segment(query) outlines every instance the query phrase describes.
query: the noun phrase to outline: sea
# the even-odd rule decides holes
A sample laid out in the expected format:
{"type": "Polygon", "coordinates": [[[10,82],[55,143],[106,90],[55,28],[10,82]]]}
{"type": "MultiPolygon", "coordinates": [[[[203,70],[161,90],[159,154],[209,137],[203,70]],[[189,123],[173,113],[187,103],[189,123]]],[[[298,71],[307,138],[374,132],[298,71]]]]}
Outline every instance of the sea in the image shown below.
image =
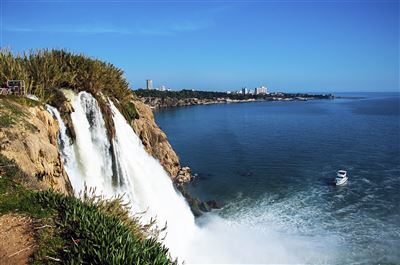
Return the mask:
{"type": "MultiPolygon", "coordinates": [[[[196,178],[188,187],[193,195],[203,200],[216,200],[222,208],[210,213],[238,226],[251,228],[255,235],[266,235],[262,246],[266,249],[253,255],[266,255],[265,260],[275,263],[305,263],[364,264],[379,263],[400,264],[400,93],[335,93],[342,98],[332,100],[282,101],[204,105],[157,110],[154,116],[179,156],[182,164],[190,166],[196,178]],[[337,170],[341,169],[347,170],[349,179],[346,185],[338,187],[332,184],[337,170]]],[[[234,238],[228,240],[239,240],[244,248],[253,237],[250,233],[246,239],[234,238]]],[[[207,215],[196,220],[200,227],[205,222],[207,215]]],[[[248,253],[251,261],[252,248],[248,248],[248,253]]]]}

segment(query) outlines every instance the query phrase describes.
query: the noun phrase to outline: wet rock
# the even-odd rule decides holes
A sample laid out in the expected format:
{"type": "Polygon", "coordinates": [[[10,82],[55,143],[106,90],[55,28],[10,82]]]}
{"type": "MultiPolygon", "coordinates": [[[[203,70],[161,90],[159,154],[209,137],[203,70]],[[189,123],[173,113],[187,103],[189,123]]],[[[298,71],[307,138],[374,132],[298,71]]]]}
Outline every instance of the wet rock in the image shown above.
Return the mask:
{"type": "Polygon", "coordinates": [[[178,185],[177,183],[176,187],[182,194],[188,202],[189,205],[193,214],[197,217],[201,216],[204,212],[208,212],[212,210],[212,209],[216,209],[220,208],[216,201],[212,200],[205,202],[197,198],[194,198],[187,190],[185,186],[186,185],[178,185]]]}
{"type": "Polygon", "coordinates": [[[210,200],[205,203],[207,204],[209,208],[214,209],[219,209],[220,207],[218,203],[216,203],[218,202],[214,200],[210,200]]]}
{"type": "Polygon", "coordinates": [[[185,166],[180,169],[175,179],[174,180],[177,184],[182,185],[191,182],[194,178],[195,177],[191,174],[191,170],[189,167],[185,166]]]}

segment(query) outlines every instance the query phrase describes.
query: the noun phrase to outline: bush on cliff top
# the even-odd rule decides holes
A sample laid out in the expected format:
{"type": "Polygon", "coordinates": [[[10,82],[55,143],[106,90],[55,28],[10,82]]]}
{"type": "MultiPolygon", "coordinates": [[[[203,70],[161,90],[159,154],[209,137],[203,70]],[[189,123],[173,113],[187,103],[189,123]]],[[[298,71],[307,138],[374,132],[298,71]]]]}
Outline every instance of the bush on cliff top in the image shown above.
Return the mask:
{"type": "MultiPolygon", "coordinates": [[[[118,108],[128,121],[138,118],[137,112],[132,100],[135,96],[124,76],[124,72],[112,64],[80,54],[75,54],[65,50],[51,50],[47,49],[33,50],[20,54],[14,55],[9,49],[0,50],[0,85],[5,84],[9,80],[25,80],[26,93],[35,95],[43,102],[59,108],[67,100],[63,94],[59,89],[70,89],[76,92],[85,91],[90,92],[97,100],[103,113],[110,114],[111,111],[103,95],[116,100],[118,108]]],[[[114,124],[110,115],[104,115],[106,126],[110,140],[114,135],[114,124]]],[[[9,121],[3,119],[3,124],[9,121]]]]}
{"type": "Polygon", "coordinates": [[[32,259],[32,264],[177,264],[168,257],[168,249],[157,241],[151,224],[144,226],[140,224],[137,216],[131,217],[126,207],[119,198],[111,200],[104,200],[98,197],[90,196],[86,193],[79,199],[72,196],[67,196],[50,191],[44,191],[36,192],[25,188],[13,180],[15,175],[25,175],[14,162],[0,155],[0,215],[9,212],[15,212],[32,216],[35,220],[36,247],[32,259]]]}
{"type": "Polygon", "coordinates": [[[22,54],[14,55],[10,50],[4,49],[0,51],[0,83],[3,84],[8,80],[16,79],[25,81],[26,89],[27,93],[35,95],[45,101],[51,89],[58,88],[65,88],[72,89],[76,91],[87,91],[96,94],[100,92],[108,96],[121,100],[132,94],[127,81],[122,70],[111,64],[80,54],[76,54],[63,50],[53,50],[43,49],[35,51],[31,50],[22,54]]]}

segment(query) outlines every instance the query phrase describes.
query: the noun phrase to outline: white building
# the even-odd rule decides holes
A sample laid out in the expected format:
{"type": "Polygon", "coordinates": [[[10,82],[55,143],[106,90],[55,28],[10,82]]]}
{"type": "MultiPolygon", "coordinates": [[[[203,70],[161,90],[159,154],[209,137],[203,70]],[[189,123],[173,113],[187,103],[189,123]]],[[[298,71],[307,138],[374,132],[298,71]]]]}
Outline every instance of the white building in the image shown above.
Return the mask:
{"type": "Polygon", "coordinates": [[[260,87],[255,88],[254,93],[255,95],[262,94],[268,94],[268,90],[267,87],[262,86],[260,87]]]}
{"type": "Polygon", "coordinates": [[[153,88],[153,81],[149,79],[147,80],[146,81],[146,87],[148,90],[152,90],[153,88]]]}

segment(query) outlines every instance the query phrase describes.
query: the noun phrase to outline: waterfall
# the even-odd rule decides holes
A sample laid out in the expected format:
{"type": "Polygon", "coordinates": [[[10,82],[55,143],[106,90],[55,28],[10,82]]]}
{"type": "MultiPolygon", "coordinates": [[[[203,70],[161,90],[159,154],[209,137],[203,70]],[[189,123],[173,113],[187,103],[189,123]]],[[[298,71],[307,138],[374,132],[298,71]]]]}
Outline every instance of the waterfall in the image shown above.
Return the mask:
{"type": "MultiPolygon", "coordinates": [[[[48,110],[59,121],[59,144],[64,166],[74,189],[75,194],[79,194],[85,184],[90,187],[96,187],[97,193],[110,197],[124,193],[131,204],[133,213],[145,212],[143,220],[145,222],[155,217],[159,228],[167,227],[167,233],[163,243],[169,248],[173,258],[178,257],[180,261],[206,263],[310,263],[309,257],[316,257],[317,263],[326,263],[326,256],[319,260],[321,252],[314,253],[315,245],[305,241],[304,237],[296,238],[286,237],[272,230],[265,230],[265,226],[261,229],[256,224],[244,225],[236,220],[227,220],[212,214],[207,214],[195,222],[194,218],[186,201],[175,189],[172,182],[160,163],[146,152],[139,138],[125,119],[110,100],[109,104],[112,112],[115,129],[115,136],[111,145],[108,139],[103,116],[97,102],[89,93],[81,92],[77,95],[70,92],[65,92],[72,104],[75,111],[71,115],[76,137],[73,144],[67,134],[67,129],[57,109],[47,105],[48,110]],[[113,183],[113,165],[115,174],[118,181],[113,183]]],[[[334,250],[329,247],[329,253],[334,250]]],[[[258,212],[258,208],[253,211],[258,212]]]]}
{"type": "Polygon", "coordinates": [[[115,158],[115,167],[119,186],[113,185],[112,157],[111,150],[103,117],[97,102],[92,95],[86,92],[81,92],[77,95],[67,90],[66,95],[71,102],[75,112],[70,113],[76,136],[74,144],[67,135],[67,129],[57,109],[47,105],[48,110],[57,119],[60,128],[59,135],[60,152],[68,175],[76,195],[83,190],[85,184],[89,187],[95,187],[97,193],[110,197],[123,193],[131,203],[133,212],[145,212],[142,219],[145,224],[152,218],[156,218],[156,224],[160,229],[167,226],[167,232],[164,243],[170,248],[171,254],[176,258],[184,255],[188,240],[196,229],[194,219],[189,207],[184,198],[175,189],[168,175],[158,161],[147,153],[139,138],[113,103],[109,102],[112,111],[116,134],[113,140],[113,150],[115,158]]]}
{"type": "Polygon", "coordinates": [[[159,162],[146,152],[139,137],[135,133],[132,128],[114,105],[110,101],[116,133],[114,141],[114,146],[118,167],[122,173],[123,188],[131,201],[135,210],[146,211],[147,218],[156,216],[157,222],[161,227],[167,224],[167,235],[165,239],[165,243],[170,249],[174,256],[183,256],[187,245],[187,239],[192,238],[195,228],[194,218],[188,205],[182,195],[178,194],[175,190],[171,180],[159,162]]]}
{"type": "Polygon", "coordinates": [[[58,143],[59,141],[59,150],[63,163],[65,169],[67,173],[72,186],[78,191],[83,189],[82,178],[81,174],[78,168],[77,161],[75,153],[75,145],[73,145],[70,139],[67,134],[67,129],[65,124],[61,117],[59,111],[55,108],[49,105],[46,105],[47,110],[55,117],[58,122],[59,126],[58,143]]]}
{"type": "Polygon", "coordinates": [[[77,167],[78,170],[73,172],[80,181],[74,188],[76,192],[81,191],[85,183],[89,187],[96,187],[96,192],[111,197],[114,193],[112,185],[112,162],[110,154],[110,144],[108,139],[103,116],[98,105],[96,100],[87,92],[80,92],[77,96],[71,93],[67,94],[75,111],[71,113],[71,117],[75,132],[76,137],[74,145],[77,167]]]}

